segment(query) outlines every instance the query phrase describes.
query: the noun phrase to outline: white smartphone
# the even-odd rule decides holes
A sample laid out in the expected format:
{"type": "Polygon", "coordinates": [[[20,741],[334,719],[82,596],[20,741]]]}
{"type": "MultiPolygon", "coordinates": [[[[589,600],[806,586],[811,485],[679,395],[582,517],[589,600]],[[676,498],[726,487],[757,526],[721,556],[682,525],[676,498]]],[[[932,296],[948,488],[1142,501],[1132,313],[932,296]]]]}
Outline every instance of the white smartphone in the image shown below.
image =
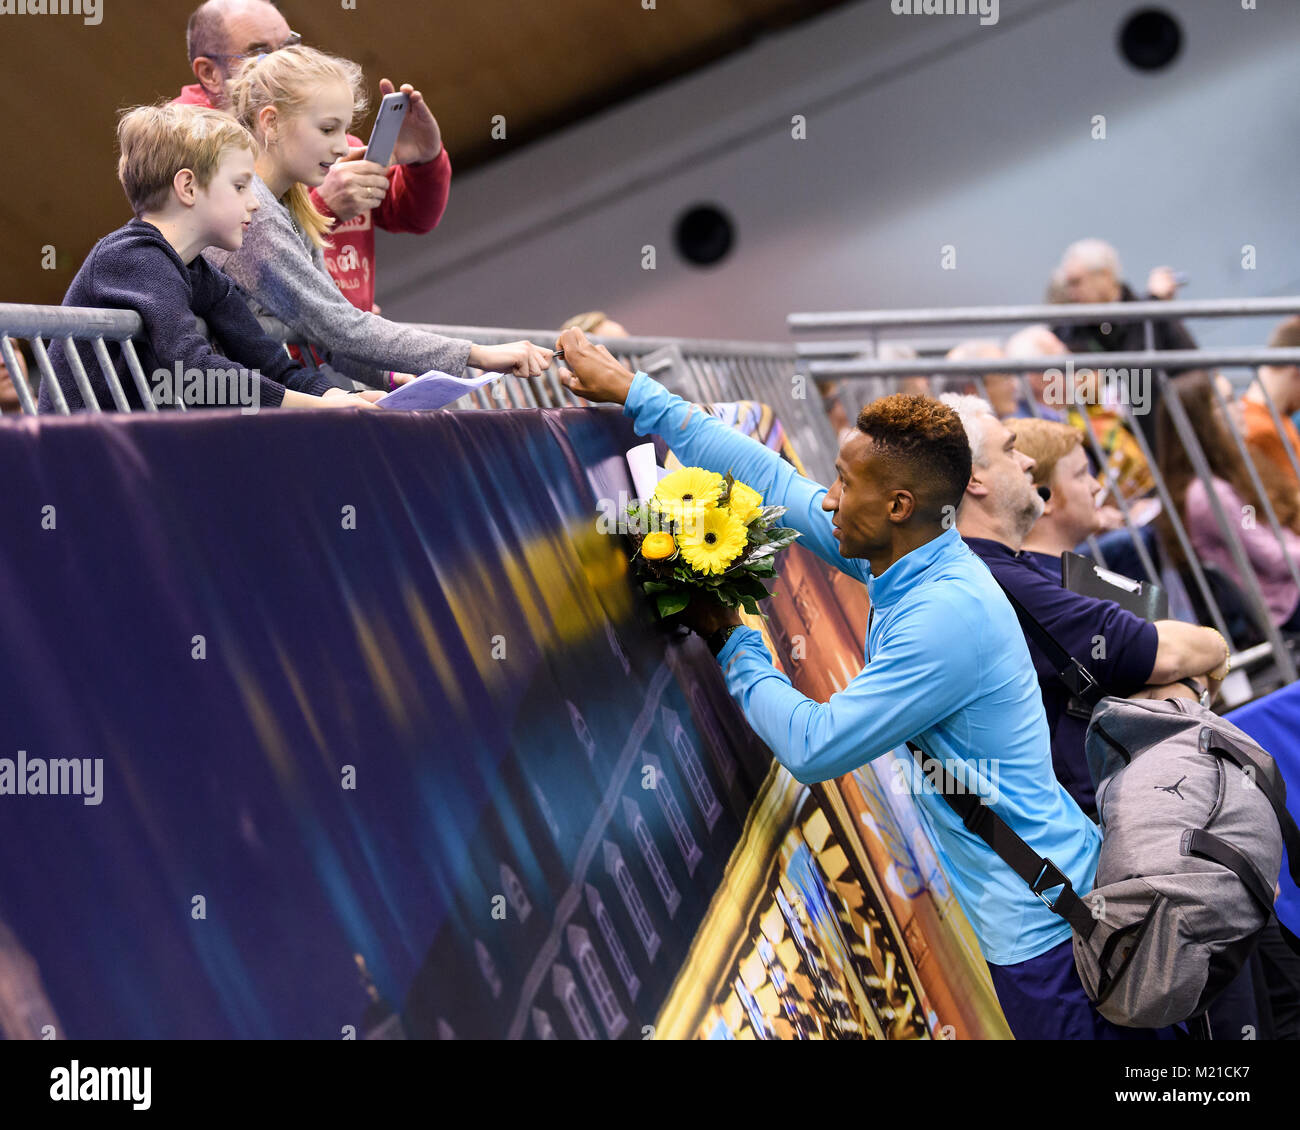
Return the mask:
{"type": "Polygon", "coordinates": [[[386,166],[390,163],[398,134],[409,107],[409,95],[403,92],[394,92],[384,97],[379,108],[365,154],[365,160],[386,166]]]}

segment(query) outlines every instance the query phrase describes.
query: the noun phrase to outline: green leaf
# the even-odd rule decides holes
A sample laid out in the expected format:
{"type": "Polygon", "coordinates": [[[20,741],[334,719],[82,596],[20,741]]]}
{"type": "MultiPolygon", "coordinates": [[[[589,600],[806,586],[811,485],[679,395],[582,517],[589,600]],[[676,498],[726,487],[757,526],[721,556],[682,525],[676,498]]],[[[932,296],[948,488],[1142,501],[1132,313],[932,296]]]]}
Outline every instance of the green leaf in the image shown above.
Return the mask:
{"type": "Polygon", "coordinates": [[[746,576],[742,583],[737,583],[736,588],[741,594],[750,596],[755,599],[765,599],[770,595],[766,587],[760,579],[752,576],[746,576]]]}
{"type": "Polygon", "coordinates": [[[771,540],[762,548],[774,552],[791,544],[801,536],[797,530],[787,529],[772,530],[771,540]]]}
{"type": "Polygon", "coordinates": [[[659,615],[662,619],[675,614],[686,608],[690,602],[690,594],[678,592],[662,593],[657,596],[657,606],[659,615]]]}

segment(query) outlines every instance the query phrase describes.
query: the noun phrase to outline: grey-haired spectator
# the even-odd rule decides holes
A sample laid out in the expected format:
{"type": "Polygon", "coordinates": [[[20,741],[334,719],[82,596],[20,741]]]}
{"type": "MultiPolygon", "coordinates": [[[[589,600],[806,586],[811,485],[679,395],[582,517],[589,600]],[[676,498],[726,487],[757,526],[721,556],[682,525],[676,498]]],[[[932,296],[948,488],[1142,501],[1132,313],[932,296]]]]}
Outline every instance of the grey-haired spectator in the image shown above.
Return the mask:
{"type": "MultiPolygon", "coordinates": [[[[1065,384],[1062,360],[1060,377],[1042,370],[1030,371],[1020,375],[1018,400],[1027,410],[1016,414],[1023,416],[1034,415],[1060,422],[1065,420],[1064,406],[1070,391],[1065,384]],[[1029,410],[1028,396],[1032,396],[1036,412],[1029,410]],[[1027,386],[1028,397],[1024,391],[1027,386]]],[[[1039,324],[1026,327],[1009,336],[1003,346],[1003,351],[1007,359],[1020,359],[1043,357],[1066,357],[1070,350],[1048,326],[1039,324]]]]}
{"type": "MultiPolygon", "coordinates": [[[[1144,300],[1123,281],[1119,255],[1113,246],[1099,239],[1090,238],[1075,242],[1066,249],[1058,269],[1060,284],[1071,303],[1118,303],[1144,300]]],[[[1054,333],[1075,353],[1116,352],[1141,352],[1147,349],[1145,325],[1142,321],[1106,321],[1093,324],[1071,324],[1054,327],[1054,333]]],[[[1155,350],[1184,350],[1196,348],[1196,342],[1178,319],[1169,318],[1152,321],[1152,343],[1155,350]]],[[[1169,267],[1157,267],[1148,276],[1146,300],[1168,300],[1174,297],[1179,284],[1176,274],[1169,267]]],[[[1154,398],[1151,411],[1136,416],[1150,445],[1154,447],[1154,398]]],[[[1150,396],[1157,398],[1157,386],[1153,383],[1150,396]]],[[[1142,399],[1134,395],[1130,402],[1137,403],[1142,399]]]]}
{"type": "MultiPolygon", "coordinates": [[[[977,378],[981,378],[989,400],[999,417],[1025,414],[1027,410],[1021,399],[1016,380],[1008,374],[995,372],[985,372],[966,376],[953,376],[945,379],[943,392],[972,394],[980,386],[977,378]]],[[[949,350],[945,359],[952,361],[994,361],[1006,359],[1002,343],[991,339],[975,339],[961,342],[949,350]]]]}

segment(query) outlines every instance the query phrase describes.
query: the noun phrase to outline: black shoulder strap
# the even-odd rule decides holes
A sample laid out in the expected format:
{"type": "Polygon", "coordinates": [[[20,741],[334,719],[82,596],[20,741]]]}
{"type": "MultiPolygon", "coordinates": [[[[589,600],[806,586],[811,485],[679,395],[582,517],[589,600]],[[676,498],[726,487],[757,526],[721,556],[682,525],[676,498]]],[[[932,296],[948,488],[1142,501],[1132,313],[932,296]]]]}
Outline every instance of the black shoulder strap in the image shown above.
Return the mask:
{"type": "MultiPolygon", "coordinates": [[[[913,741],[907,741],[907,746],[927,779],[939,781],[942,795],[966,828],[980,839],[1029,886],[1033,893],[1086,940],[1095,928],[1096,921],[1087,905],[1073,889],[1071,881],[1053,862],[1039,855],[999,816],[977,796],[959,786],[942,763],[921,749],[913,741]],[[1059,886],[1063,889],[1053,902],[1049,902],[1042,893],[1059,886]]],[[[870,662],[870,633],[874,612],[871,607],[868,618],[868,662],[870,662]]]]}
{"type": "Polygon", "coordinates": [[[1057,676],[1072,694],[1092,707],[1103,697],[1101,688],[1094,676],[1080,661],[1073,657],[1023,605],[1007,587],[998,579],[999,584],[1019,618],[1023,629],[1035,642],[1056,671],[1057,676]]]}
{"type": "Polygon", "coordinates": [[[909,741],[907,745],[927,779],[939,782],[942,795],[961,820],[966,828],[979,838],[1023,880],[1048,908],[1063,919],[1086,941],[1097,924],[1088,906],[1074,890],[1068,877],[1051,861],[1039,855],[1000,817],[976,795],[959,786],[942,763],[909,741]],[[1043,893],[1058,886],[1064,888],[1054,901],[1049,902],[1043,893]]]}

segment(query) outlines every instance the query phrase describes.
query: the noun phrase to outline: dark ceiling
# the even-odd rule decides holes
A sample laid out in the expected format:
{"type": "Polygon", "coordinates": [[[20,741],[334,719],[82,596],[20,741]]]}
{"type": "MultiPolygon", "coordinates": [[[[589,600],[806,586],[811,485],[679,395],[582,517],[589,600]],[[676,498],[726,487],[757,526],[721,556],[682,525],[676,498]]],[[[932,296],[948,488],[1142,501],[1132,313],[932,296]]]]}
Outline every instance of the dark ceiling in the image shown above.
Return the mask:
{"type": "MultiPolygon", "coordinates": [[[[357,60],[375,89],[381,76],[416,85],[431,103],[456,171],[463,172],[561,127],[742,48],[756,38],[846,2],[842,0],[485,0],[457,4],[398,0],[289,1],[279,5],[307,43],[357,60]],[[491,140],[492,116],[505,115],[507,140],[491,140]]],[[[172,96],[189,80],[184,31],[192,3],[99,0],[100,23],[88,26],[79,15],[0,15],[0,102],[10,135],[8,190],[0,195],[0,301],[58,303],[94,240],[130,219],[115,173],[115,125],[118,108],[172,96]],[[55,269],[42,269],[48,245],[55,249],[55,269]]],[[[369,119],[352,127],[362,138],[368,134],[369,119]]]]}

